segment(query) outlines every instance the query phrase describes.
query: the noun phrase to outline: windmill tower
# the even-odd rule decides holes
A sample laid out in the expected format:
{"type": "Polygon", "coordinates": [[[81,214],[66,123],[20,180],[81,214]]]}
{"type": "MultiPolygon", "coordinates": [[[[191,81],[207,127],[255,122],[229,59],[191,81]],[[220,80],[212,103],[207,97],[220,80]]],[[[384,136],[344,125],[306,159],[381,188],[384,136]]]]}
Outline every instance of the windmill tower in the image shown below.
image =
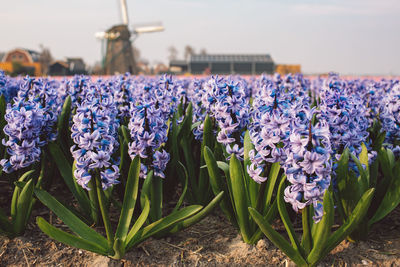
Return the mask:
{"type": "Polygon", "coordinates": [[[108,75],[112,75],[116,73],[122,73],[129,72],[132,74],[137,74],[136,64],[135,61],[132,44],[133,40],[136,39],[139,34],[143,33],[163,31],[164,27],[160,24],[149,24],[142,26],[136,27],[131,31],[129,30],[128,25],[129,24],[126,0],[120,0],[121,13],[122,17],[122,24],[116,25],[112,27],[105,32],[96,33],[95,37],[102,41],[102,65],[104,74],[108,75]]]}

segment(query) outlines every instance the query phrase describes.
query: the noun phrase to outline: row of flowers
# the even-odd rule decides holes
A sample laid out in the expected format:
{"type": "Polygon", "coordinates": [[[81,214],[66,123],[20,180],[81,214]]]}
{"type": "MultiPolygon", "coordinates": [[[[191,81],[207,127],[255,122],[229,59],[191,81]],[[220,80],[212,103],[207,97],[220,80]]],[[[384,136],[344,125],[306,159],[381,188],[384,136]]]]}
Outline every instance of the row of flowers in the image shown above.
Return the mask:
{"type": "MultiPolygon", "coordinates": [[[[1,149],[1,175],[16,185],[9,215],[1,215],[2,231],[11,236],[22,234],[36,198],[51,209],[75,232],[81,248],[117,258],[122,257],[126,250],[153,235],[171,234],[200,220],[218,203],[229,220],[237,226],[245,242],[254,243],[264,234],[299,265],[315,265],[344,238],[358,240],[366,237],[366,230],[393,210],[400,201],[399,171],[400,167],[400,81],[395,79],[376,81],[366,79],[346,80],[335,74],[322,78],[309,79],[300,75],[251,77],[246,79],[239,76],[178,79],[167,75],[160,77],[136,77],[128,74],[95,80],[85,75],[59,81],[46,78],[11,78],[0,72],[1,149]],[[54,174],[61,177],[75,199],[76,207],[65,208],[48,192],[52,187],[54,174]],[[180,183],[184,189],[172,214],[163,217],[163,200],[180,183]],[[297,213],[303,217],[303,241],[299,244],[291,222],[297,213]],[[278,214],[286,227],[291,245],[271,227],[278,214]],[[111,207],[119,210],[121,215],[118,226],[112,225],[108,213],[111,207]],[[87,225],[104,225],[108,237],[104,240],[87,225]],[[334,211],[340,214],[342,227],[331,235],[334,211]],[[180,208],[185,199],[191,206],[180,208]],[[285,202],[293,209],[287,211],[285,202]],[[367,216],[367,223],[360,223],[367,216]]],[[[38,226],[51,237],[68,244],[70,236],[39,218],[38,226]]]]}

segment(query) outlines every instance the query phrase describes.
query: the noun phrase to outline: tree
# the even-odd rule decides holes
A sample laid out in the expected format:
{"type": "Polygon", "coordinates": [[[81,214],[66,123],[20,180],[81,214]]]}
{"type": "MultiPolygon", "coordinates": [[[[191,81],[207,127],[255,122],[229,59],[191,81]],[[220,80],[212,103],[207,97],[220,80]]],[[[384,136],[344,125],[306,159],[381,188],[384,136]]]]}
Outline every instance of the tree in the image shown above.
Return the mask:
{"type": "Polygon", "coordinates": [[[40,44],[39,46],[41,50],[39,57],[39,62],[41,65],[42,73],[43,75],[47,75],[49,70],[49,67],[53,60],[50,50],[50,49],[40,44]]]}
{"type": "Polygon", "coordinates": [[[170,46],[168,49],[169,55],[168,57],[170,61],[178,59],[177,58],[178,51],[177,50],[174,46],[170,46]]]}
{"type": "Polygon", "coordinates": [[[206,49],[204,48],[203,47],[200,51],[200,55],[206,55],[207,53],[206,49]]]}
{"type": "Polygon", "coordinates": [[[195,54],[194,48],[189,45],[186,45],[185,48],[184,52],[184,56],[185,60],[188,60],[191,55],[195,54]]]}

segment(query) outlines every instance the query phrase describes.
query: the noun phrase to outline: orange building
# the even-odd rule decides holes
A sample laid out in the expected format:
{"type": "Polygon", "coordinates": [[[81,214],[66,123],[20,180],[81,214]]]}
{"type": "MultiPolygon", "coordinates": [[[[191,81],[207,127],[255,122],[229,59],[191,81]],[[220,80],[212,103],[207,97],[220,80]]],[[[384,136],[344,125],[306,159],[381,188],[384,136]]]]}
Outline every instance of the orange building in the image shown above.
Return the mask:
{"type": "Polygon", "coordinates": [[[37,52],[32,50],[24,49],[20,48],[16,48],[6,53],[3,57],[0,62],[0,69],[10,73],[14,71],[14,65],[16,65],[12,63],[18,63],[24,67],[27,68],[33,68],[35,76],[41,76],[42,74],[41,69],[41,65],[39,62],[40,53],[37,52]]]}
{"type": "Polygon", "coordinates": [[[289,74],[290,73],[294,74],[297,73],[301,73],[301,65],[299,64],[294,65],[284,64],[277,64],[276,67],[275,71],[280,74],[283,75],[289,74]]]}

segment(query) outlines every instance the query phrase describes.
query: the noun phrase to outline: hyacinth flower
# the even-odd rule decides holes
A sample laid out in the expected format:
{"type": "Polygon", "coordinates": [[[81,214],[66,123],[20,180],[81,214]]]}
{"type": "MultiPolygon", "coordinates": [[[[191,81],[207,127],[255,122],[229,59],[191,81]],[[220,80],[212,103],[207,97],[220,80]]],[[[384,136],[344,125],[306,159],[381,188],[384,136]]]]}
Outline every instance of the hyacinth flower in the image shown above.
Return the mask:
{"type": "Polygon", "coordinates": [[[335,232],[331,232],[334,219],[334,206],[332,194],[329,190],[331,166],[330,153],[329,127],[321,117],[315,115],[315,109],[304,108],[297,113],[292,122],[290,139],[286,160],[283,167],[286,175],[281,181],[277,193],[277,207],[290,241],[288,241],[272,227],[270,222],[254,208],[249,207],[249,211],[252,217],[260,227],[261,231],[295,263],[299,266],[315,266],[333,249],[355,229],[363,219],[366,214],[374,193],[374,189],[370,189],[364,193],[351,214],[335,232]],[[302,212],[302,227],[303,233],[301,243],[297,236],[286,207],[285,202],[289,203],[296,212],[302,212]],[[286,180],[290,182],[289,186],[285,188],[286,180]],[[313,210],[313,216],[309,213],[313,210]],[[310,222],[311,216],[314,222],[310,222]]]}
{"type": "MultiPolygon", "coordinates": [[[[118,161],[115,157],[117,148],[118,109],[113,99],[112,89],[107,82],[100,81],[89,85],[90,90],[85,92],[84,99],[79,99],[76,105],[76,112],[73,116],[73,123],[71,127],[71,135],[74,145],[70,148],[75,161],[73,169],[63,157],[63,153],[59,147],[52,146],[53,155],[58,158],[57,165],[67,185],[73,185],[70,189],[80,204],[81,208],[81,218],[77,217],[70,206],[68,209],[44,190],[35,189],[35,193],[39,200],[53,211],[76,235],[72,235],[54,227],[40,217],[37,218],[37,223],[41,230],[51,237],[63,243],[115,258],[121,258],[127,250],[143,241],[151,236],[173,233],[196,222],[206,216],[220,200],[222,193],[206,207],[198,206],[191,206],[179,210],[180,204],[170,216],[158,219],[147,225],[149,215],[153,212],[150,206],[150,198],[147,190],[142,188],[140,195],[142,209],[135,223],[131,226],[135,205],[139,190],[139,177],[149,173],[142,167],[146,167],[158,176],[162,176],[168,157],[165,153],[155,150],[155,145],[159,146],[164,139],[165,126],[160,115],[155,109],[144,107],[139,107],[132,111],[138,120],[132,119],[130,125],[140,133],[138,122],[141,116],[150,118],[153,132],[149,134],[149,127],[143,135],[135,136],[140,142],[135,144],[131,143],[129,152],[133,157],[126,180],[120,219],[114,232],[110,219],[109,213],[112,189],[119,183],[119,168],[118,161]],[[100,213],[106,232],[106,239],[86,224],[97,220],[100,213]],[[92,221],[85,218],[84,214],[92,214],[92,221]],[[139,150],[141,145],[147,146],[143,150],[139,150]],[[139,158],[143,159],[144,164],[142,165],[139,158]]],[[[145,182],[149,183],[151,191],[152,179],[148,174],[145,182]]]]}
{"type": "Polygon", "coordinates": [[[251,165],[247,166],[247,171],[252,179],[258,183],[264,183],[268,178],[261,175],[265,173],[265,167],[273,164],[278,165],[286,160],[286,148],[289,142],[291,115],[291,105],[293,88],[285,84],[278,76],[276,80],[263,81],[264,85],[258,92],[253,101],[252,114],[252,122],[249,127],[251,140],[254,145],[254,150],[250,151],[250,157],[251,165]]]}
{"type": "Polygon", "coordinates": [[[165,177],[164,171],[170,158],[169,153],[160,147],[167,141],[167,132],[168,128],[166,118],[162,113],[161,108],[156,107],[155,103],[136,106],[131,106],[131,118],[128,126],[130,131],[128,150],[129,155],[132,160],[136,157],[142,158],[140,177],[146,179],[146,189],[151,190],[149,194],[152,198],[153,205],[152,210],[151,219],[156,220],[161,217],[162,203],[162,181],[165,177]]]}
{"type": "Polygon", "coordinates": [[[0,70],[0,97],[4,97],[5,102],[8,103],[16,96],[20,85],[21,81],[20,79],[12,78],[6,75],[5,75],[4,71],[0,70]]]}
{"type": "Polygon", "coordinates": [[[386,132],[386,136],[385,141],[393,151],[396,155],[396,157],[400,158],[400,100],[399,102],[400,96],[400,84],[398,80],[397,82],[393,84],[389,92],[387,93],[385,98],[384,98],[382,111],[380,114],[380,119],[382,126],[382,130],[386,132]]]}
{"type": "Polygon", "coordinates": [[[175,80],[171,86],[174,92],[173,98],[177,101],[177,105],[169,127],[167,148],[171,153],[171,163],[168,168],[168,174],[180,177],[180,181],[182,185],[187,184],[187,189],[186,197],[189,203],[205,205],[211,200],[213,194],[210,187],[208,174],[206,168],[201,168],[205,163],[202,148],[206,145],[214,148],[214,142],[212,122],[207,114],[201,104],[201,96],[204,89],[202,86],[204,79],[200,80],[195,80],[190,83],[185,79],[175,80]],[[188,182],[185,181],[185,170],[188,174],[188,182]],[[181,163],[185,166],[183,170],[181,163]]]}
{"type": "Polygon", "coordinates": [[[324,119],[328,122],[331,135],[331,141],[334,159],[339,159],[342,152],[347,148],[357,156],[361,151],[361,143],[367,143],[368,131],[370,124],[368,117],[368,111],[362,99],[357,95],[351,93],[345,81],[340,80],[338,76],[332,74],[326,81],[320,92],[320,97],[321,101],[320,106],[324,119]]]}
{"type": "Polygon", "coordinates": [[[1,172],[5,172],[12,183],[17,179],[11,204],[11,222],[7,219],[3,213],[0,215],[4,230],[9,236],[14,236],[22,234],[29,219],[35,201],[33,198],[33,187],[42,187],[42,181],[53,175],[47,169],[54,170],[51,166],[51,161],[48,160],[46,147],[48,143],[54,141],[57,135],[56,125],[58,114],[56,99],[57,97],[57,85],[47,80],[40,79],[36,80],[26,76],[19,89],[17,96],[5,108],[5,102],[1,102],[2,116],[2,123],[4,135],[2,139],[2,143],[6,150],[5,156],[0,162],[2,168],[1,172]]]}
{"type": "MultiPolygon", "coordinates": [[[[384,141],[385,131],[380,132],[379,126],[375,122],[371,132],[370,142],[373,146],[368,146],[368,144],[361,143],[361,152],[356,154],[349,149],[345,150],[337,164],[336,174],[338,179],[336,196],[338,200],[337,205],[343,219],[348,218],[355,207],[355,202],[361,198],[362,194],[371,188],[375,188],[376,191],[372,203],[362,224],[349,236],[349,240],[354,241],[365,240],[372,225],[385,217],[400,204],[400,184],[399,180],[400,170],[400,161],[395,157],[396,144],[392,139],[388,147],[382,147],[382,142],[384,141]],[[380,134],[374,133],[377,128],[380,134]],[[373,140],[373,138],[378,138],[381,140],[373,140]]],[[[396,103],[396,101],[388,102],[382,110],[381,118],[383,129],[385,129],[383,125],[386,123],[384,118],[389,118],[387,110],[394,110],[391,103],[396,103]]],[[[396,123],[392,123],[392,127],[396,127],[396,123]]],[[[387,127],[386,131],[391,131],[387,127]]],[[[391,135],[386,134],[386,138],[391,135]]],[[[395,96],[390,99],[396,99],[395,96]]]]}
{"type": "MultiPolygon", "coordinates": [[[[244,241],[248,243],[252,244],[258,241],[262,234],[255,222],[248,215],[247,207],[253,207],[258,210],[270,220],[273,219],[276,208],[272,198],[275,183],[278,178],[280,169],[279,162],[279,158],[274,164],[274,160],[265,163],[260,155],[268,156],[267,146],[261,142],[261,138],[266,138],[268,142],[281,143],[278,133],[270,130],[267,126],[267,124],[276,118],[278,123],[283,125],[277,129],[282,129],[282,137],[286,134],[286,128],[289,124],[287,118],[281,118],[279,113],[282,109],[286,109],[286,103],[277,92],[276,84],[271,80],[267,80],[264,75],[257,84],[263,84],[264,88],[254,88],[253,108],[251,112],[251,117],[252,121],[247,127],[250,129],[244,133],[244,137],[242,141],[244,145],[243,150],[239,155],[235,150],[227,147],[226,152],[230,154],[228,164],[223,161],[218,161],[215,153],[208,147],[204,148],[204,154],[210,178],[211,185],[215,194],[221,191],[230,191],[231,198],[226,198],[221,201],[221,208],[229,220],[238,227],[244,241]],[[268,186],[265,182],[265,172],[269,173],[270,180],[268,186]],[[220,169],[224,170],[224,175],[221,175],[220,169]],[[243,159],[243,166],[240,160],[243,159]]],[[[278,148],[283,148],[280,143],[278,148]]],[[[276,130],[276,124],[272,127],[276,130]]]]}
{"type": "Polygon", "coordinates": [[[285,201],[291,204],[294,211],[302,210],[303,214],[308,212],[307,206],[313,205],[314,214],[313,219],[317,224],[321,220],[323,212],[321,203],[326,190],[330,187],[332,162],[331,157],[331,147],[329,127],[327,123],[323,118],[317,116],[316,108],[310,109],[305,108],[297,113],[291,124],[291,129],[289,145],[286,152],[287,156],[283,166],[287,180],[292,184],[285,189],[285,201]],[[318,121],[313,126],[313,119],[318,121]]]}
{"type": "Polygon", "coordinates": [[[214,146],[214,140],[212,123],[207,113],[206,107],[202,106],[202,96],[205,90],[203,85],[207,78],[193,80],[189,83],[187,79],[175,80],[173,87],[175,92],[175,98],[178,102],[177,108],[172,119],[169,134],[169,142],[167,147],[171,150],[171,166],[170,170],[175,170],[180,178],[183,185],[187,182],[181,178],[185,176],[183,171],[179,163],[183,163],[188,173],[188,188],[186,196],[189,203],[205,205],[211,200],[213,194],[210,187],[208,174],[206,169],[201,167],[205,165],[202,149],[205,145],[212,147],[214,146]]]}
{"type": "Polygon", "coordinates": [[[245,85],[241,81],[237,81],[231,77],[225,79],[215,76],[210,79],[205,85],[207,93],[203,98],[203,103],[209,103],[210,107],[211,117],[216,120],[216,124],[219,129],[216,139],[225,149],[228,161],[231,154],[235,154],[236,157],[243,160],[244,149],[243,144],[244,139],[242,133],[246,128],[249,121],[249,104],[246,95],[245,85]]]}

